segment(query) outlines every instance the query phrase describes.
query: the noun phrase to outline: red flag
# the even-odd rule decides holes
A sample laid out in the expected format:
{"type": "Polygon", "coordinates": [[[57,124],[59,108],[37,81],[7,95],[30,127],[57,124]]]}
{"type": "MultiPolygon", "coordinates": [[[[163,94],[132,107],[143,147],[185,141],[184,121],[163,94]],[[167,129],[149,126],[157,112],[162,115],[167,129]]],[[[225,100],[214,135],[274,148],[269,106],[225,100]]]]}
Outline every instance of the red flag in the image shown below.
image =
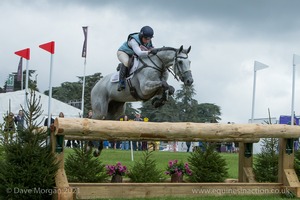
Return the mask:
{"type": "Polygon", "coordinates": [[[54,40],[53,42],[52,40],[51,42],[40,45],[38,46],[41,48],[51,53],[52,54],[54,54],[55,44],[54,40]]]}
{"type": "Polygon", "coordinates": [[[31,49],[28,48],[15,52],[15,54],[24,58],[28,60],[30,60],[30,50],[31,49]]]}
{"type": "Polygon", "coordinates": [[[86,58],[87,52],[87,41],[88,27],[87,26],[85,27],[81,27],[83,28],[84,36],[84,42],[82,52],[82,57],[86,58]]]}
{"type": "Polygon", "coordinates": [[[17,81],[21,81],[22,77],[22,65],[23,59],[22,61],[23,57],[20,57],[19,65],[18,66],[17,77],[17,81]]]}

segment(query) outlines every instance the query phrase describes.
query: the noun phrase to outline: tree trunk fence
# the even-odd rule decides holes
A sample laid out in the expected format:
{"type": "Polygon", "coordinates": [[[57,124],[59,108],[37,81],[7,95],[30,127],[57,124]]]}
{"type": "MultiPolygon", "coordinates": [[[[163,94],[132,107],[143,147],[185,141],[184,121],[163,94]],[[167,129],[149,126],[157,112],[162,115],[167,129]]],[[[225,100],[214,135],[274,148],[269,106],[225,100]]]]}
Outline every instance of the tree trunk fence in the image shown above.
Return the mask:
{"type": "Polygon", "coordinates": [[[51,139],[52,151],[55,152],[57,160],[60,164],[58,172],[55,178],[56,186],[58,192],[54,198],[63,200],[78,199],[120,198],[124,197],[128,198],[141,197],[157,197],[172,196],[177,197],[196,196],[221,195],[278,195],[290,191],[295,193],[297,197],[300,197],[300,184],[294,168],[294,151],[293,138],[300,138],[300,126],[296,126],[277,124],[270,125],[260,124],[233,124],[199,123],[184,122],[174,123],[165,122],[161,123],[152,122],[144,123],[132,121],[121,121],[97,120],[82,118],[55,118],[54,129],[51,133],[51,139]],[[196,141],[221,142],[226,141],[239,142],[239,155],[238,182],[232,183],[69,183],[64,168],[64,146],[63,142],[65,139],[86,140],[114,140],[118,141],[133,140],[174,141],[196,141]],[[278,183],[259,183],[255,181],[255,177],[253,171],[253,143],[258,142],[260,138],[279,138],[279,150],[278,179],[278,183]]]}

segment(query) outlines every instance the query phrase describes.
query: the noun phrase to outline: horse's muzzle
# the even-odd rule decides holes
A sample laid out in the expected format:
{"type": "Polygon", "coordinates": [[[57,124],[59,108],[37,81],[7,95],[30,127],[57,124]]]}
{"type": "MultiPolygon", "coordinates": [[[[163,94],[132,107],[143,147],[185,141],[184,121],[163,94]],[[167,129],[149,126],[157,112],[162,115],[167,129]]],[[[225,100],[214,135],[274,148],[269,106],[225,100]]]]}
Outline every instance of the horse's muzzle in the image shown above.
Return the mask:
{"type": "Polygon", "coordinates": [[[192,76],[191,71],[188,71],[184,73],[183,80],[185,86],[191,86],[193,84],[193,80],[192,76]]]}

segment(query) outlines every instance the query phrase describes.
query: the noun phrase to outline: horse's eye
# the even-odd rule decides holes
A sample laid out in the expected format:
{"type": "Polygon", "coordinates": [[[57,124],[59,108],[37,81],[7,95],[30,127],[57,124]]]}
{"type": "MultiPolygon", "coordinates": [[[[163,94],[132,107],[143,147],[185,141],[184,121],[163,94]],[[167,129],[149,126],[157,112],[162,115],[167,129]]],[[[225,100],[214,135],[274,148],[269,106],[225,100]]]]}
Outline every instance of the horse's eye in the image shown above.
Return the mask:
{"type": "Polygon", "coordinates": [[[180,60],[177,62],[181,65],[184,63],[182,62],[184,61],[180,60]]]}

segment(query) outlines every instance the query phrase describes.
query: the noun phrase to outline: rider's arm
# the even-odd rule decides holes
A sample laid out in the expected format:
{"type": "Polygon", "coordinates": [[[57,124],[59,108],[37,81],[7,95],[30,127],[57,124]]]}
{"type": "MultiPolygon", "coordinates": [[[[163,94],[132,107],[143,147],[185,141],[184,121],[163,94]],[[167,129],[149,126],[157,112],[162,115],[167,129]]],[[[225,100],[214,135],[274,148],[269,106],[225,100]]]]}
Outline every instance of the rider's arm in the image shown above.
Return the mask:
{"type": "Polygon", "coordinates": [[[129,42],[129,44],[132,48],[136,55],[138,55],[140,57],[146,56],[148,55],[148,51],[142,51],[138,43],[133,39],[132,38],[129,42]]]}

